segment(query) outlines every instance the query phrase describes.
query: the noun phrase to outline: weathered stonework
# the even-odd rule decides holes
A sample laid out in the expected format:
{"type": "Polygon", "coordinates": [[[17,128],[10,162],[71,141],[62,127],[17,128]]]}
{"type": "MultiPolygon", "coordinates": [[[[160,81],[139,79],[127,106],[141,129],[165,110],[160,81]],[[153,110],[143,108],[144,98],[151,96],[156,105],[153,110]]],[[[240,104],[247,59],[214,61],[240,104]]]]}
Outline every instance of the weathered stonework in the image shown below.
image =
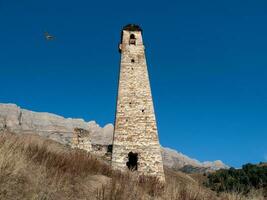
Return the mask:
{"type": "Polygon", "coordinates": [[[86,130],[79,128],[75,128],[74,130],[72,142],[72,148],[76,148],[86,150],[87,152],[91,152],[92,150],[92,146],[90,137],[90,133],[86,130]]]}
{"type": "Polygon", "coordinates": [[[73,132],[72,142],[71,144],[72,148],[82,149],[95,155],[98,157],[100,157],[109,163],[110,163],[111,159],[112,145],[96,144],[92,144],[91,139],[91,133],[87,130],[80,128],[75,128],[73,132]]]}
{"type": "Polygon", "coordinates": [[[159,145],[157,128],[153,105],[148,73],[142,36],[142,32],[139,26],[133,25],[127,25],[122,31],[122,39],[119,48],[121,56],[120,72],[116,115],[113,140],[112,163],[113,169],[126,170],[130,169],[137,170],[138,174],[150,175],[158,177],[161,181],[165,181],[162,158],[159,145]],[[130,156],[135,161],[137,154],[137,166],[129,168],[130,156]]]}
{"type": "Polygon", "coordinates": [[[105,160],[110,162],[111,161],[112,145],[108,145],[96,144],[92,144],[92,153],[98,156],[99,157],[101,157],[105,159],[105,160]]]}

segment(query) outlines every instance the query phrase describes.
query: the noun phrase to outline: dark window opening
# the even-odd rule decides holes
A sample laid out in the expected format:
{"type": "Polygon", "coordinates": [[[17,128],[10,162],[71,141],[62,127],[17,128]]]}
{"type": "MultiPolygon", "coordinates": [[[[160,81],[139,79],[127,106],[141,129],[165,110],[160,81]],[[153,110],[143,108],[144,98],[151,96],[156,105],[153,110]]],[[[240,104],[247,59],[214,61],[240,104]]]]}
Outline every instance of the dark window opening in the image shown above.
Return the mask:
{"type": "Polygon", "coordinates": [[[142,113],[144,113],[145,109],[142,109],[142,113]]]}
{"type": "Polygon", "coordinates": [[[107,150],[108,153],[112,153],[112,151],[113,145],[108,145],[107,150]]]}
{"type": "Polygon", "coordinates": [[[129,170],[134,171],[136,171],[138,168],[138,155],[137,153],[129,152],[128,157],[128,162],[126,164],[129,170]]]}
{"type": "Polygon", "coordinates": [[[134,63],[136,61],[133,59],[131,59],[131,63],[134,63]]]}
{"type": "Polygon", "coordinates": [[[129,44],[132,45],[136,45],[136,39],[134,34],[131,34],[130,37],[129,44]]]}

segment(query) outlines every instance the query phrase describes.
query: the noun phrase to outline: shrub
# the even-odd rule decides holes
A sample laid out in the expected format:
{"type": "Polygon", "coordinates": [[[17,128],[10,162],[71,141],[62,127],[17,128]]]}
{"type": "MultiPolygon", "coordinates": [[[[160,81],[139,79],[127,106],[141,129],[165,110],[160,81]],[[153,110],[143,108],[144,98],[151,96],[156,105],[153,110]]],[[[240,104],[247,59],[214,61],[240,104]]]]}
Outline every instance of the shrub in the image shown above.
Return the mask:
{"type": "Polygon", "coordinates": [[[239,192],[246,194],[252,190],[257,189],[266,188],[267,186],[267,166],[263,165],[255,165],[251,164],[247,164],[242,166],[242,169],[236,169],[232,168],[228,169],[223,169],[216,172],[208,175],[208,179],[205,183],[205,185],[209,187],[213,190],[219,192],[239,192]]]}

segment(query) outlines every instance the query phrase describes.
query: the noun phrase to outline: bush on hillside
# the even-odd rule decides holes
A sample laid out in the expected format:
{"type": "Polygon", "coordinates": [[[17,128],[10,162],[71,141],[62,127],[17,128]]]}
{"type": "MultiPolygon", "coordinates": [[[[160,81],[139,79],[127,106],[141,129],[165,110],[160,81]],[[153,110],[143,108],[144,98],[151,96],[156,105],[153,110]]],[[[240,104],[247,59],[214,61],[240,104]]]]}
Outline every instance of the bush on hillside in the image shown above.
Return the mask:
{"type": "Polygon", "coordinates": [[[207,182],[206,180],[205,185],[209,187],[213,190],[219,192],[237,192],[244,193],[246,194],[252,190],[256,189],[267,188],[267,166],[261,164],[259,165],[247,164],[242,166],[242,169],[236,169],[232,168],[228,169],[223,169],[218,171],[214,173],[209,174],[208,177],[207,182]]]}

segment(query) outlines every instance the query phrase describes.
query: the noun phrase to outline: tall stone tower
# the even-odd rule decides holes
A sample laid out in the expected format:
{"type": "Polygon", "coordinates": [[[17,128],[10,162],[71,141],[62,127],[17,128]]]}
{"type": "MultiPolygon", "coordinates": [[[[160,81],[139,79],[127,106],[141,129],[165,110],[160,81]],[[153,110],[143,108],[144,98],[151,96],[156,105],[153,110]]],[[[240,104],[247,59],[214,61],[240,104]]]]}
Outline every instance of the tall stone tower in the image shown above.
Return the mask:
{"type": "Polygon", "coordinates": [[[151,92],[143,42],[142,37],[142,31],[139,26],[130,24],[124,27],[121,33],[121,42],[119,46],[119,50],[121,54],[120,74],[119,81],[115,126],[113,140],[112,163],[112,167],[115,169],[137,171],[138,174],[157,176],[161,181],[165,181],[162,158],[158,138],[157,128],[151,92]]]}

